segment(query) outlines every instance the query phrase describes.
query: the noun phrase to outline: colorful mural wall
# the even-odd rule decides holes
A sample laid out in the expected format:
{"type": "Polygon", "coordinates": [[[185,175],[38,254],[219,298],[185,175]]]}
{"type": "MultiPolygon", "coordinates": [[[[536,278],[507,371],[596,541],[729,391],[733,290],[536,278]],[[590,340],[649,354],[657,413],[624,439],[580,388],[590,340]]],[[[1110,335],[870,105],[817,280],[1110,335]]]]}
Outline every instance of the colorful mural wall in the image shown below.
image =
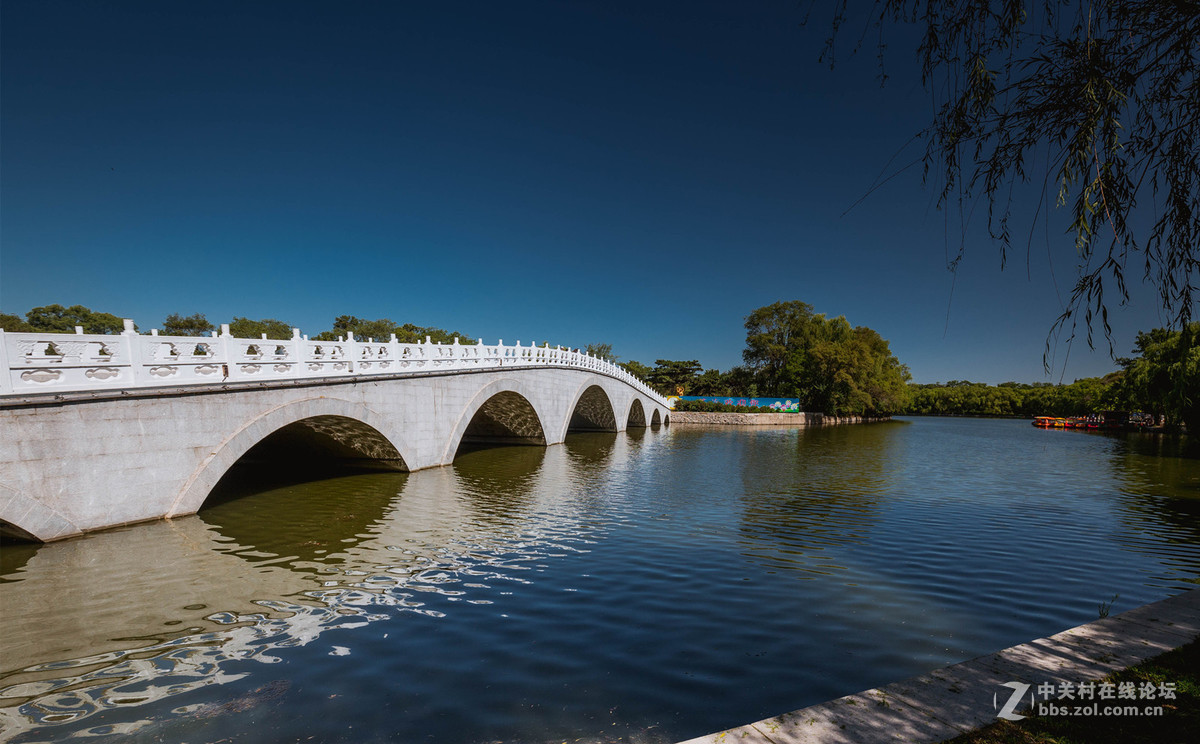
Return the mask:
{"type": "Polygon", "coordinates": [[[673,405],[675,400],[703,401],[729,405],[748,407],[767,407],[780,412],[799,412],[799,403],[798,399],[752,397],[707,396],[673,396],[667,400],[673,405]]]}

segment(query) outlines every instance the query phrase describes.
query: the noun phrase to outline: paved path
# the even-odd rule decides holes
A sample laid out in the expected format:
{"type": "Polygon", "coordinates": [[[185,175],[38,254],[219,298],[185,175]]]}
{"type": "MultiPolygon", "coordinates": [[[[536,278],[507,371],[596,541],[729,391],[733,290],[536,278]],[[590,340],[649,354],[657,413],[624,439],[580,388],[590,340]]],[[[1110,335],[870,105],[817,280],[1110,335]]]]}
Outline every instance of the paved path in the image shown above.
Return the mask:
{"type": "Polygon", "coordinates": [[[908,742],[916,744],[939,742],[996,721],[995,701],[1002,705],[1013,691],[1000,685],[1014,680],[1036,686],[1043,682],[1081,682],[1096,679],[1181,646],[1200,636],[1200,590],[1191,590],[1171,598],[997,652],[891,684],[729,730],[691,740],[685,744],[865,744],[880,742],[908,742]]]}

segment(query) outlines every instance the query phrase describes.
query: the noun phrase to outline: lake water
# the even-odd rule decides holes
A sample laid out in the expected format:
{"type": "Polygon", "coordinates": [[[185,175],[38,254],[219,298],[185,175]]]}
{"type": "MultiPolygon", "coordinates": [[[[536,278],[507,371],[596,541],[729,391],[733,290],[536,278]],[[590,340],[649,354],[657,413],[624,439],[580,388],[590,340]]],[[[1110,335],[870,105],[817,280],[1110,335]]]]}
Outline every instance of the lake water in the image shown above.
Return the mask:
{"type": "Polygon", "coordinates": [[[564,446],[494,448],[462,455],[453,466],[409,474],[359,474],[294,485],[240,484],[250,494],[214,504],[194,517],[122,528],[48,546],[5,545],[0,553],[0,739],[21,742],[72,740],[138,742],[438,742],[678,741],[848,694],[1032,639],[1187,590],[1200,578],[1200,454],[1194,441],[1039,430],[1022,421],[919,418],[889,423],[802,430],[674,427],[617,434],[572,435],[564,446]]]}

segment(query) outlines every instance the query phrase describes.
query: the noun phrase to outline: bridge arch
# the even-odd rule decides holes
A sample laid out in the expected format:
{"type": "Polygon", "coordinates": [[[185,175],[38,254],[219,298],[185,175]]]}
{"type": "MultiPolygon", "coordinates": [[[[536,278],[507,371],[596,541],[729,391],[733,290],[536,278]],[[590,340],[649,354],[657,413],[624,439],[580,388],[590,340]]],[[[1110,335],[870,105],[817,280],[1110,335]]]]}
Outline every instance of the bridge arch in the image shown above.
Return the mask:
{"type": "Polygon", "coordinates": [[[647,426],[647,420],[644,407],[640,399],[634,398],[630,406],[627,418],[626,428],[643,428],[647,426]]]}
{"type": "Polygon", "coordinates": [[[618,431],[616,416],[610,394],[599,383],[584,384],[576,394],[572,403],[567,424],[567,431],[597,431],[614,432],[618,431]]]}
{"type": "Polygon", "coordinates": [[[516,379],[504,378],[490,383],[482,388],[464,408],[451,432],[442,455],[441,464],[450,464],[465,439],[481,441],[496,440],[519,443],[548,445],[545,422],[548,418],[543,410],[539,410],[543,403],[534,389],[516,379]]]}
{"type": "Polygon", "coordinates": [[[170,517],[196,513],[222,477],[253,448],[282,431],[293,440],[318,439],[337,455],[365,460],[389,461],[394,469],[407,469],[407,463],[413,462],[414,450],[400,433],[397,422],[387,420],[366,406],[337,398],[317,397],[291,402],[271,409],[251,419],[215,447],[195,468],[183,486],[166,516],[170,517]]]}
{"type": "Polygon", "coordinates": [[[78,534],[81,530],[61,513],[41,502],[13,488],[0,483],[0,535],[12,538],[48,542],[66,535],[78,534]]]}

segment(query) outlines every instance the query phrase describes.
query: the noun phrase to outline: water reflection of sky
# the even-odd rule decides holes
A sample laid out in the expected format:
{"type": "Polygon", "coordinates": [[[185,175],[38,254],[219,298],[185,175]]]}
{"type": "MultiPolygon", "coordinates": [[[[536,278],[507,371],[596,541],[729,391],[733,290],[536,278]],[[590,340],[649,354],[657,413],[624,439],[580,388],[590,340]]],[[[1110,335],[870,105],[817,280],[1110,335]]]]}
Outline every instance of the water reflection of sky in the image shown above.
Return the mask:
{"type": "Polygon", "coordinates": [[[1018,422],[921,421],[916,423],[814,430],[686,430],[574,436],[566,447],[484,450],[463,456],[453,467],[408,474],[373,474],[288,486],[214,506],[200,516],[115,530],[43,548],[5,564],[0,613],[5,628],[0,725],[15,743],[76,736],[120,740],[244,737],[250,731],[354,741],[425,735],[446,740],[598,738],[680,739],[854,691],[1093,619],[1097,603],[1119,593],[1114,612],[1176,592],[1200,573],[1200,523],[1193,494],[1200,460],[1148,454],[1119,440],[1039,431],[1018,422]]]}

